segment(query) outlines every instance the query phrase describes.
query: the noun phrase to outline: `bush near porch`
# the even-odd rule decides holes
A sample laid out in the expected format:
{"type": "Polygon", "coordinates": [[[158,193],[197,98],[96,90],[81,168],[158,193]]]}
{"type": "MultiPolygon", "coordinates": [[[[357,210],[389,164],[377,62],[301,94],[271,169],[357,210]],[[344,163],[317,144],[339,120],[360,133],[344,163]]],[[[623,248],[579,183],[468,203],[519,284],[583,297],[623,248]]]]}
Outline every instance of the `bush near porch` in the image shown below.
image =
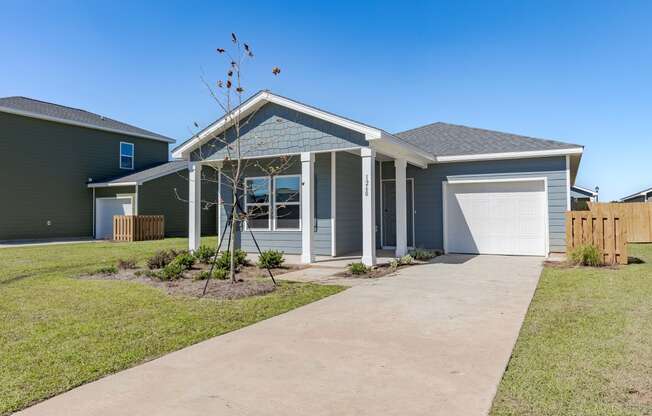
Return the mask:
{"type": "Polygon", "coordinates": [[[635,415],[652,414],[652,245],[630,245],[630,255],[644,261],[616,267],[546,267],[544,270],[492,408],[491,415],[553,415],[584,416],[635,415]]]}
{"type": "MultiPolygon", "coordinates": [[[[235,300],[221,300],[174,297],[147,285],[122,281],[77,279],[73,277],[91,273],[102,267],[115,267],[119,259],[134,259],[138,265],[145,266],[145,260],[161,249],[183,249],[187,247],[187,239],[167,239],[136,243],[89,243],[0,249],[0,383],[0,414],[7,414],[77,386],[211,337],[240,328],[341,291],[343,287],[284,282],[271,294],[235,300]]],[[[204,244],[214,244],[214,239],[204,239],[204,244]]]]}

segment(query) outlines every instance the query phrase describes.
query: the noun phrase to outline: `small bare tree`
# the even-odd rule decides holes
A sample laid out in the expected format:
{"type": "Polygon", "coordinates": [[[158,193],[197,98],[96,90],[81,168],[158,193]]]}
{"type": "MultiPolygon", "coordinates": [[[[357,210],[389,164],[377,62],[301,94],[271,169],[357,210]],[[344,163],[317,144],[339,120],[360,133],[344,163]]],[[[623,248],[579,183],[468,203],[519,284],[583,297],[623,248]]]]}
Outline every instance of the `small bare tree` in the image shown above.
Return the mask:
{"type": "MultiPolygon", "coordinates": [[[[258,218],[267,218],[270,222],[273,209],[271,200],[270,183],[243,180],[244,174],[250,168],[255,168],[261,175],[273,177],[287,170],[295,161],[292,157],[282,156],[269,159],[258,159],[251,157],[256,149],[273,145],[276,137],[242,137],[247,125],[254,119],[258,110],[248,114],[243,114],[242,107],[246,90],[243,84],[243,66],[246,61],[253,59],[254,55],[250,45],[239,40],[235,33],[231,33],[231,47],[215,49],[219,56],[227,59],[227,67],[224,77],[212,83],[202,79],[209,91],[211,96],[224,114],[224,130],[210,138],[193,153],[192,160],[210,163],[211,158],[218,154],[222,164],[221,178],[202,172],[202,181],[216,183],[221,180],[222,194],[230,193],[230,201],[224,201],[222,195],[218,195],[216,200],[201,200],[204,209],[214,205],[224,207],[228,215],[227,219],[228,223],[220,233],[223,240],[223,232],[229,227],[228,249],[230,261],[229,272],[231,283],[237,283],[236,272],[235,253],[236,235],[243,224],[250,224],[258,218]],[[249,199],[254,203],[248,204],[241,204],[242,198],[249,199]],[[252,140],[255,145],[243,145],[243,140],[252,140]],[[269,189],[262,189],[265,185],[269,189]]],[[[275,66],[272,70],[273,76],[278,76],[282,70],[275,66]]]]}

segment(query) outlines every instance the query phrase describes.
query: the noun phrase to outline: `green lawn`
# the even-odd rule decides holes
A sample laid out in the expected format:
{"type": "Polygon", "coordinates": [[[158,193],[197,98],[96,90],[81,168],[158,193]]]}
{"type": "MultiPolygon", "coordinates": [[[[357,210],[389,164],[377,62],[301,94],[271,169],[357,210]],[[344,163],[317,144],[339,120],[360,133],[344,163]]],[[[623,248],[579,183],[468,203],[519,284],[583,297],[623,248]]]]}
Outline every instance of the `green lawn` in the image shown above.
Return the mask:
{"type": "Polygon", "coordinates": [[[171,297],[156,289],[139,283],[102,280],[80,280],[72,277],[97,269],[100,265],[114,265],[118,258],[134,258],[141,262],[160,248],[185,248],[187,239],[167,239],[162,241],[133,243],[93,243],[0,249],[0,414],[6,414],[74,387],[219,334],[226,333],[341,291],[342,287],[292,283],[282,283],[277,291],[269,295],[238,300],[224,301],[171,297]]]}
{"type": "Polygon", "coordinates": [[[630,255],[644,260],[644,264],[631,264],[617,269],[545,269],[529,310],[507,370],[499,387],[491,415],[583,415],[652,415],[652,245],[630,245],[630,255]]]}

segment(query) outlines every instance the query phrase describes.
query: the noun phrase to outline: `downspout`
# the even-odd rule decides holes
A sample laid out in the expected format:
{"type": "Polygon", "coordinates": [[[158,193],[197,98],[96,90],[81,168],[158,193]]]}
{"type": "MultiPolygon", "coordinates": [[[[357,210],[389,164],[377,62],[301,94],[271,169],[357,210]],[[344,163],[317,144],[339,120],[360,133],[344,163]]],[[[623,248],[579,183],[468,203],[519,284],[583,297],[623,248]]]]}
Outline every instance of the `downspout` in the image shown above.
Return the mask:
{"type": "Polygon", "coordinates": [[[95,214],[96,206],[96,202],[95,187],[93,187],[92,190],[92,236],[94,240],[96,237],[96,226],[95,221],[96,223],[96,212],[95,214]]]}

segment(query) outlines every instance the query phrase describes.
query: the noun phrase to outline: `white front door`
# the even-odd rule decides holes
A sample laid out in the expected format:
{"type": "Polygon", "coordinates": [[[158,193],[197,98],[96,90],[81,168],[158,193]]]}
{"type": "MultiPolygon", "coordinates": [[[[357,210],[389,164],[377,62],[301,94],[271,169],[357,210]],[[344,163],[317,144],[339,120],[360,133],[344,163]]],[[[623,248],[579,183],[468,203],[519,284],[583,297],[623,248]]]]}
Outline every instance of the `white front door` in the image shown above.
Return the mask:
{"type": "Polygon", "coordinates": [[[132,197],[117,197],[115,198],[96,198],[96,226],[95,239],[112,239],[113,235],[113,215],[133,215],[132,197]]]}
{"type": "Polygon", "coordinates": [[[462,183],[445,185],[444,233],[446,251],[456,253],[527,255],[546,255],[546,237],[547,199],[544,180],[531,181],[462,183]]]}

